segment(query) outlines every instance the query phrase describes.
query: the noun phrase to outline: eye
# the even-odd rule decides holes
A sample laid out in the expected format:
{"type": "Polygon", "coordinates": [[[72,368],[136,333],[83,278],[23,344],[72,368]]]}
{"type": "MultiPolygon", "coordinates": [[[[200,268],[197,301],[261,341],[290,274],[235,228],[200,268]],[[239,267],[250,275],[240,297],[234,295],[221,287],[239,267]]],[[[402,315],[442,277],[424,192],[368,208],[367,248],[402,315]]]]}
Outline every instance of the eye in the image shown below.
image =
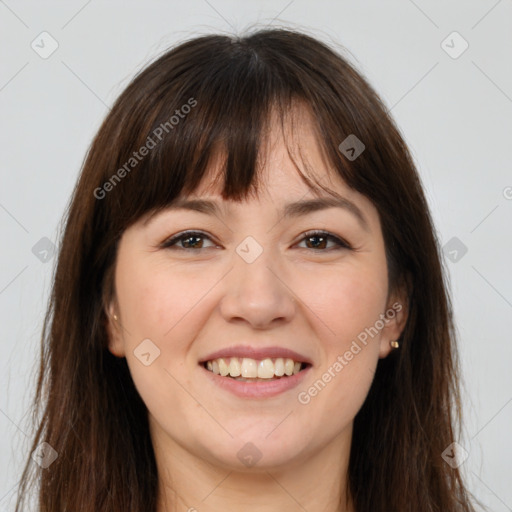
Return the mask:
{"type": "MultiPolygon", "coordinates": [[[[309,244],[313,245],[305,248],[323,252],[340,249],[351,249],[350,244],[336,236],[328,232],[322,231],[311,231],[304,234],[302,240],[309,244]],[[336,247],[326,248],[328,241],[334,242],[336,247]],[[327,251],[320,251],[324,249],[327,251]]],[[[204,249],[209,248],[204,246],[203,240],[207,240],[211,241],[210,237],[204,233],[199,231],[185,231],[175,235],[163,242],[160,246],[162,248],[176,248],[184,250],[204,249]]],[[[216,247],[213,243],[210,247],[216,247]]]]}
{"type": "MultiPolygon", "coordinates": [[[[332,234],[324,231],[312,231],[304,234],[303,239],[308,243],[312,243],[312,247],[306,247],[311,248],[314,250],[325,249],[328,241],[332,241],[336,246],[326,250],[351,249],[351,246],[347,242],[332,234]]],[[[326,252],[325,250],[320,252],[326,252]]]]}
{"type": "MultiPolygon", "coordinates": [[[[162,248],[170,248],[175,246],[179,249],[190,250],[208,248],[201,245],[203,245],[201,241],[203,239],[212,240],[207,235],[201,232],[197,231],[184,231],[186,232],[179,233],[175,235],[163,242],[160,246],[162,248]],[[177,243],[182,243],[180,242],[184,242],[184,246],[177,246],[177,243]]],[[[212,245],[213,248],[215,245],[212,245]]]]}

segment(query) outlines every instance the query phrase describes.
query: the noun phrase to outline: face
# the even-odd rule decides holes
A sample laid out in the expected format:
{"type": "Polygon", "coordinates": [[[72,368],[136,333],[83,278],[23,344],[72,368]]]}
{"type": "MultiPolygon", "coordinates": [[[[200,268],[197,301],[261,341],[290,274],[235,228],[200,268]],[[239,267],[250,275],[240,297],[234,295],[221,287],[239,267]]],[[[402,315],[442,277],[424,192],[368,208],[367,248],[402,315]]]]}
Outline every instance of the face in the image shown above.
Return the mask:
{"type": "Polygon", "coordinates": [[[175,446],[212,463],[226,467],[244,469],[256,456],[259,467],[272,468],[297,464],[322,449],[336,448],[337,444],[350,437],[353,419],[366,398],[379,359],[390,353],[390,341],[398,339],[406,318],[402,297],[388,295],[387,265],[378,212],[367,198],[348,188],[342,180],[329,171],[306,121],[297,139],[307,151],[307,160],[321,181],[346,200],[341,206],[285,209],[289,204],[330,197],[326,192],[313,193],[297,174],[280,133],[274,133],[262,173],[263,182],[259,195],[243,202],[223,201],[215,181],[205,181],[189,199],[211,200],[219,209],[215,212],[170,208],[149,219],[143,218],[124,232],[119,247],[115,272],[115,295],[108,312],[119,320],[110,319],[110,352],[126,359],[135,385],[148,408],[152,436],[168,446],[175,446]]]}

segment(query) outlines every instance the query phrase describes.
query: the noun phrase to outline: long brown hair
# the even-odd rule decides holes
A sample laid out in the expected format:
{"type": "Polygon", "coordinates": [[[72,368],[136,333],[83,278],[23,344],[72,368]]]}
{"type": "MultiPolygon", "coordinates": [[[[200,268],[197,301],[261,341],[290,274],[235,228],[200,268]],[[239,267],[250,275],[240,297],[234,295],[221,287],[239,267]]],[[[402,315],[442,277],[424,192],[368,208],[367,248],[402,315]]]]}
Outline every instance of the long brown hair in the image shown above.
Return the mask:
{"type": "MultiPolygon", "coordinates": [[[[124,230],[147,213],[166,207],[178,196],[195,191],[220,146],[224,151],[223,197],[242,201],[256,186],[258,159],[272,110],[278,109],[282,120],[296,102],[306,106],[314,116],[317,139],[332,169],[352,188],[368,197],[379,212],[388,262],[390,291],[403,282],[408,285],[409,315],[398,350],[379,362],[368,397],[355,419],[348,482],[357,512],[471,512],[475,510],[458,468],[453,468],[442,459],[442,452],[459,437],[462,423],[458,363],[451,305],[438,242],[420,180],[405,142],[375,91],[343,56],[312,36],[289,29],[261,29],[243,36],[207,35],[188,40],[166,52],[136,76],[115,103],[91,145],[68,208],[42,339],[40,368],[33,407],[34,417],[42,413],[31,449],[46,441],[59,455],[45,470],[28,458],[19,490],[16,512],[20,511],[28,490],[37,482],[40,512],[72,511],[155,512],[158,486],[157,470],[148,427],[147,409],[136,390],[125,359],[109,353],[105,307],[113,292],[113,271],[118,243],[124,230]],[[351,134],[365,144],[364,152],[352,160],[338,147],[351,134]]],[[[312,190],[316,185],[296,167],[312,190]]]]}

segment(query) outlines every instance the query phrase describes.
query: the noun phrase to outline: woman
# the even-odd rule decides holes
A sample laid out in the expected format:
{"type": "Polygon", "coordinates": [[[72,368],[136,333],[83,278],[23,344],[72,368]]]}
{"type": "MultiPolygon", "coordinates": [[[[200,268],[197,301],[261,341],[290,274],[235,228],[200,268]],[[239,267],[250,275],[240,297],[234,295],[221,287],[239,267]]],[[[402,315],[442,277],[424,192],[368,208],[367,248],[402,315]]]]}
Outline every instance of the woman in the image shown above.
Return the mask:
{"type": "Polygon", "coordinates": [[[69,208],[45,327],[36,405],[44,410],[23,477],[17,511],[21,506],[34,469],[41,511],[134,511],[300,510],[334,512],[474,511],[453,450],[461,420],[457,359],[451,308],[434,228],[416,170],[404,142],[374,90],[345,59],[311,36],[289,30],[262,30],[244,37],[204,36],[179,44],[142,71],[120,96],[93,141],[69,208]]]}

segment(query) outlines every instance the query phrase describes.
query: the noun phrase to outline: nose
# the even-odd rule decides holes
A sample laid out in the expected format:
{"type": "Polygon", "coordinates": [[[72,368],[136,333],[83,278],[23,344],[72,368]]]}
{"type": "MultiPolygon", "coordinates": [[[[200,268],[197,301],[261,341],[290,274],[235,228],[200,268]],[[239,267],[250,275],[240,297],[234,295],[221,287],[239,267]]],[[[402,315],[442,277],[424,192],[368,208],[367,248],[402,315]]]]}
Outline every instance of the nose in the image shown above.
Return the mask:
{"type": "Polygon", "coordinates": [[[253,329],[266,329],[277,323],[285,323],[290,321],[295,314],[296,304],[293,291],[286,282],[285,273],[281,270],[275,254],[270,250],[265,249],[254,261],[250,262],[236,252],[233,256],[233,269],[225,276],[223,293],[220,305],[220,310],[224,319],[229,322],[247,322],[253,329]]]}

